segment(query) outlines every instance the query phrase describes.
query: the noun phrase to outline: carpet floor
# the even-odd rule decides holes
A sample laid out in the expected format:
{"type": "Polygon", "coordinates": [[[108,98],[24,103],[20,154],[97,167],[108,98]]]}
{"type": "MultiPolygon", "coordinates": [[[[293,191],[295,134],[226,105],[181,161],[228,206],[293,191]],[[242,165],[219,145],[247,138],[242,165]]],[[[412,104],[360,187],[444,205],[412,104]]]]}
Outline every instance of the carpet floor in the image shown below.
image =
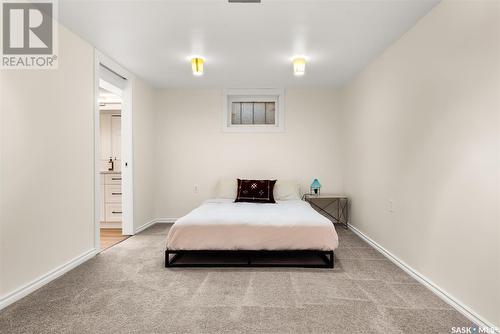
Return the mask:
{"type": "Polygon", "coordinates": [[[473,324],[385,258],[350,231],[337,227],[341,245],[335,253],[335,269],[286,269],[266,268],[244,269],[164,269],[164,247],[169,224],[157,224],[109,249],[0,312],[0,333],[317,333],[450,333],[452,326],[472,326],[473,324]]]}

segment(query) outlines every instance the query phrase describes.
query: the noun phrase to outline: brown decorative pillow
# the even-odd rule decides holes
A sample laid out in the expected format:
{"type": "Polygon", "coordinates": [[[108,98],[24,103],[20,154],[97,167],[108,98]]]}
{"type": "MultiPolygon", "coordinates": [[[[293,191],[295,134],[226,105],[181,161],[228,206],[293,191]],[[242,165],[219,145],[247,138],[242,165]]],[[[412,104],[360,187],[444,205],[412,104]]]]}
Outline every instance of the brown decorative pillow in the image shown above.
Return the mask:
{"type": "Polygon", "coordinates": [[[237,196],[235,202],[241,202],[264,203],[276,203],[274,199],[273,192],[274,186],[277,180],[246,180],[238,179],[237,196]]]}

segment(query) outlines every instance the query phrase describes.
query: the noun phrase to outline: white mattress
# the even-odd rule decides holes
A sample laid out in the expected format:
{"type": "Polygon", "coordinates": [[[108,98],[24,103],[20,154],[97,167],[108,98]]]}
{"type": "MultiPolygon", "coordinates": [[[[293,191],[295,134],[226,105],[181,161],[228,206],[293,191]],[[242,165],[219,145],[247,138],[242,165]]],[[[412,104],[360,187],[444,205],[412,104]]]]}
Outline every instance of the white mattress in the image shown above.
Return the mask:
{"type": "Polygon", "coordinates": [[[309,249],[324,250],[335,250],[338,245],[338,236],[332,223],[326,218],[317,212],[306,202],[299,200],[279,201],[275,204],[245,203],[235,203],[229,199],[213,199],[206,202],[185,216],[177,220],[170,230],[167,239],[167,249],[174,250],[305,250],[309,249]]]}

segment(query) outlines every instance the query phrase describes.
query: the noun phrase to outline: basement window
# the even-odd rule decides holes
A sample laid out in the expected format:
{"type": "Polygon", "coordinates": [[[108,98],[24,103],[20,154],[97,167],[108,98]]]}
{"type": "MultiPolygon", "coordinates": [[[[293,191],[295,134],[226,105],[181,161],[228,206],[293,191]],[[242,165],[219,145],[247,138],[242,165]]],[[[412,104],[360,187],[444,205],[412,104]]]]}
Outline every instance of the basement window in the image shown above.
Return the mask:
{"type": "Polygon", "coordinates": [[[254,89],[250,90],[236,89],[229,89],[224,91],[223,110],[223,131],[228,132],[280,132],[284,131],[284,106],[283,99],[284,97],[283,90],[275,89],[254,89]]]}

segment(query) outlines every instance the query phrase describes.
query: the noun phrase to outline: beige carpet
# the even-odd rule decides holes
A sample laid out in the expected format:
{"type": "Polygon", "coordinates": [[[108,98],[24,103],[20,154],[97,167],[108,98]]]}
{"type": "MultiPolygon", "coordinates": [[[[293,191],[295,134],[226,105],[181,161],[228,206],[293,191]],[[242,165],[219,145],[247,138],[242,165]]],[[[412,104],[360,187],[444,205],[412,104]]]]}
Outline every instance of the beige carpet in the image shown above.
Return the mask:
{"type": "Polygon", "coordinates": [[[351,232],[338,227],[341,247],[336,251],[336,269],[165,269],[163,252],[168,225],[159,224],[107,250],[91,260],[0,312],[0,333],[419,333],[450,333],[452,326],[470,326],[470,322],[386,259],[351,232]]]}

